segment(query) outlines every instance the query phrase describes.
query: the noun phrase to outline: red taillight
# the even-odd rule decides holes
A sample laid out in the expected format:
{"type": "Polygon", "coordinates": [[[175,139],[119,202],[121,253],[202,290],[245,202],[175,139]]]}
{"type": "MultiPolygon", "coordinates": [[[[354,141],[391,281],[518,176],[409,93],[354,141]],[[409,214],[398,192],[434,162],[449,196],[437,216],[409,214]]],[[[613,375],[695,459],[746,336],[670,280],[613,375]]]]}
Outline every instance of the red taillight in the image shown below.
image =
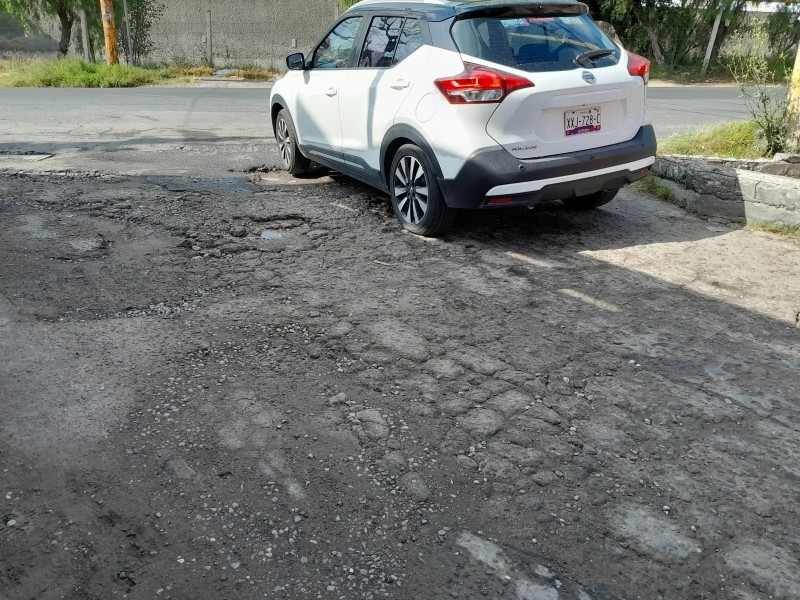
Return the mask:
{"type": "Polygon", "coordinates": [[[493,197],[488,199],[488,204],[493,205],[507,204],[513,202],[513,198],[509,197],[493,197]]]}
{"type": "Polygon", "coordinates": [[[628,53],[628,70],[631,76],[639,76],[643,78],[645,84],[649,83],[649,76],[651,64],[650,61],[643,57],[632,53],[628,53]]]}
{"type": "Polygon", "coordinates": [[[437,79],[434,83],[451,104],[498,103],[513,91],[535,86],[530,80],[472,63],[464,63],[465,68],[463,72],[452,77],[437,79]]]}

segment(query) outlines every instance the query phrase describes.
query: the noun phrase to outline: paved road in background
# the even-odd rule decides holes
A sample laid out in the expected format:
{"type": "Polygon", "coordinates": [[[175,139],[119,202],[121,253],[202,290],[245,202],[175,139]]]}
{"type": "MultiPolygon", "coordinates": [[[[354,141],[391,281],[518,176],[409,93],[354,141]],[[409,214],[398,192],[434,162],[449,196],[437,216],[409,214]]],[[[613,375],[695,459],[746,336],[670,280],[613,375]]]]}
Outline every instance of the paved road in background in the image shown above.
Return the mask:
{"type": "Polygon", "coordinates": [[[651,87],[648,91],[648,108],[653,120],[658,137],[662,137],[691,131],[722,122],[742,120],[749,120],[751,116],[738,87],[687,87],[651,87]]]}
{"type": "MultiPolygon", "coordinates": [[[[266,110],[270,89],[262,87],[161,87],[115,90],[59,89],[17,89],[0,91],[0,155],[0,166],[15,166],[8,153],[37,151],[55,154],[53,158],[41,162],[42,168],[105,169],[136,174],[153,172],[153,161],[144,158],[141,152],[160,152],[164,157],[154,167],[164,174],[224,173],[266,164],[273,165],[277,159],[266,110]]],[[[697,129],[717,122],[747,119],[749,115],[737,88],[730,87],[650,87],[648,94],[649,109],[659,136],[697,129]]]]}

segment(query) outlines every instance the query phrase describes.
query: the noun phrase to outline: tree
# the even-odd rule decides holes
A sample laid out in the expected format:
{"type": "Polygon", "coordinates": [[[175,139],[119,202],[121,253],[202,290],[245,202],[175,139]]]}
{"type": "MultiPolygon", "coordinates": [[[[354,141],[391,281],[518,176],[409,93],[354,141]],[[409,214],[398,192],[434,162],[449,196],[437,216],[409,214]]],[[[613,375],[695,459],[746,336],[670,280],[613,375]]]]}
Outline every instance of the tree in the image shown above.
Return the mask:
{"type": "Polygon", "coordinates": [[[767,33],[769,38],[770,46],[774,51],[776,55],[789,55],[795,53],[795,46],[800,38],[800,6],[781,6],[778,10],[769,16],[767,26],[767,33]]]}
{"type": "Polygon", "coordinates": [[[58,56],[65,56],[69,48],[73,26],[77,18],[78,9],[97,12],[97,6],[95,0],[0,0],[0,8],[13,17],[17,18],[25,27],[29,28],[33,25],[40,25],[55,17],[59,22],[60,36],[58,50],[58,56]]]}
{"type": "MultiPolygon", "coordinates": [[[[129,64],[139,64],[143,58],[153,50],[153,44],[150,34],[152,26],[162,15],[165,9],[164,5],[155,0],[128,0],[131,43],[131,49],[132,56],[128,56],[129,52],[127,43],[122,43],[121,47],[129,64]]],[[[126,40],[127,34],[122,2],[115,2],[116,13],[117,35],[120,40],[126,40]]]]}
{"type": "Polygon", "coordinates": [[[670,66],[690,64],[701,58],[708,45],[713,22],[721,10],[721,23],[712,51],[713,60],[725,40],[739,25],[744,14],[745,0],[591,0],[590,5],[595,17],[609,22],[615,27],[626,46],[633,51],[652,57],[656,64],[670,66]]]}

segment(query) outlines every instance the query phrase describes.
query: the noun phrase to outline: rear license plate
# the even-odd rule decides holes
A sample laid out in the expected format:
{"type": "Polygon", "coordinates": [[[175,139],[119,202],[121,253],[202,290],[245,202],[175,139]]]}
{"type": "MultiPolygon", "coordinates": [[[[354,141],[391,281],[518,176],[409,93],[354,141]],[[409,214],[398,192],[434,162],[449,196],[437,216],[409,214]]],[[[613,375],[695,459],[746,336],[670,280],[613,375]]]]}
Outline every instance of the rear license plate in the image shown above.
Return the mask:
{"type": "Polygon", "coordinates": [[[568,136],[598,131],[601,129],[600,112],[600,107],[593,107],[588,109],[565,112],[564,119],[565,135],[568,136]]]}

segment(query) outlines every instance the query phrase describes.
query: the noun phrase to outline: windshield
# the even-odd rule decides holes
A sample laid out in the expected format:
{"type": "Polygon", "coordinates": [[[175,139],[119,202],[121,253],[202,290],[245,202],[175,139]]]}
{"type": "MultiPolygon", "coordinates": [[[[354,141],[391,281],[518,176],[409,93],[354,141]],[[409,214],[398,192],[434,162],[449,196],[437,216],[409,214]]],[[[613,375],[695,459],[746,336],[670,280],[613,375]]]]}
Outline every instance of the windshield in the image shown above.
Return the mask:
{"type": "Polygon", "coordinates": [[[495,63],[530,72],[554,71],[611,66],[617,64],[620,58],[620,50],[597,26],[587,14],[576,15],[515,17],[511,18],[478,16],[459,19],[454,24],[452,30],[453,38],[460,52],[495,63]]]}

